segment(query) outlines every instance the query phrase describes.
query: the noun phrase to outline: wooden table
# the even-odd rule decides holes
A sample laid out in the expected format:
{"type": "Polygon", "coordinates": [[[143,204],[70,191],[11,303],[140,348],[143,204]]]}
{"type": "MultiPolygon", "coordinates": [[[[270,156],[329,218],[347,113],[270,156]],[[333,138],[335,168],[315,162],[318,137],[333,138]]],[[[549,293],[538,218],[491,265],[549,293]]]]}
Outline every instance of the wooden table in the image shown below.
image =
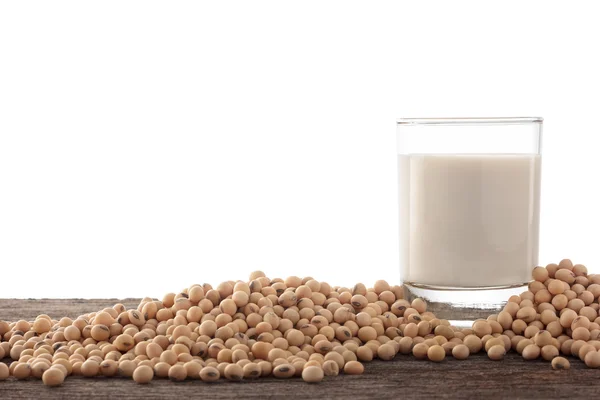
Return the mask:
{"type": "MultiPolygon", "coordinates": [[[[465,361],[458,361],[451,358],[439,364],[416,360],[411,356],[398,355],[395,360],[387,362],[376,361],[366,364],[365,375],[327,378],[320,384],[306,384],[301,379],[279,380],[271,378],[235,383],[223,381],[213,384],[207,384],[200,381],[189,381],[174,383],[168,380],[154,380],[148,385],[139,385],[128,379],[120,378],[95,378],[69,377],[60,388],[47,388],[39,380],[17,381],[12,378],[0,383],[0,399],[59,398],[76,399],[86,397],[140,398],[188,398],[229,399],[233,398],[280,399],[285,397],[311,399],[345,398],[349,399],[448,398],[481,399],[503,398],[507,399],[554,398],[591,398],[600,393],[600,371],[588,369],[579,360],[571,359],[571,371],[553,371],[547,361],[525,361],[517,354],[510,354],[501,362],[491,361],[482,355],[474,356],[465,361]]],[[[137,305],[139,301],[135,299],[75,300],[26,300],[0,299],[0,319],[11,321],[30,319],[43,312],[57,318],[64,316],[75,317],[83,313],[95,311],[119,302],[129,307],[137,305]]]]}

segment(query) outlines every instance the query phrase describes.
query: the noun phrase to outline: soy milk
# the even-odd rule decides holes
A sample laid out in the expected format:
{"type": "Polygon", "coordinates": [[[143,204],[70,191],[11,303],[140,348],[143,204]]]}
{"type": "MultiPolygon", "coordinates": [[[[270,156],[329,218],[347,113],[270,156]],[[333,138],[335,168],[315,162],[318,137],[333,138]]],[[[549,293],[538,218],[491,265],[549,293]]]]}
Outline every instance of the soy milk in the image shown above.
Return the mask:
{"type": "Polygon", "coordinates": [[[441,287],[484,287],[512,285],[529,281],[532,268],[537,266],[539,226],[540,175],[541,163],[539,155],[519,154],[500,154],[480,155],[462,154],[418,155],[398,155],[399,174],[401,274],[405,282],[441,287]]]}

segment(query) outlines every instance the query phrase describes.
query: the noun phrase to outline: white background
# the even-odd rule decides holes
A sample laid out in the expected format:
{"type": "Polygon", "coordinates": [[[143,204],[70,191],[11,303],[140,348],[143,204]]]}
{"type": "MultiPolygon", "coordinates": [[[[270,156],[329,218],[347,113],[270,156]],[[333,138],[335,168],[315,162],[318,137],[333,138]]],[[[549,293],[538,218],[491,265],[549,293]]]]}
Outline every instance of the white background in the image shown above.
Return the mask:
{"type": "Polygon", "coordinates": [[[549,263],[568,257],[600,273],[598,171],[600,64],[598,53],[600,26],[595,2],[509,1],[496,2],[276,1],[159,2],[83,1],[0,2],[0,297],[109,297],[158,296],[197,283],[246,278],[250,271],[261,268],[271,276],[307,275],[336,284],[349,285],[359,280],[371,284],[377,279],[399,280],[395,124],[396,117],[486,116],[545,116],[540,263],[549,263]]]}

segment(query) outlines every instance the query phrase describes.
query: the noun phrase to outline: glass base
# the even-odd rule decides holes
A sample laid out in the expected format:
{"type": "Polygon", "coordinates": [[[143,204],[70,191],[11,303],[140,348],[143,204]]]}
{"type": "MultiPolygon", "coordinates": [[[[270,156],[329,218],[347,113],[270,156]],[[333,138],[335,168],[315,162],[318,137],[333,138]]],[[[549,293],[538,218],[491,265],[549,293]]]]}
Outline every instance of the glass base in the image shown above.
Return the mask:
{"type": "Polygon", "coordinates": [[[480,318],[484,318],[501,311],[511,295],[518,295],[527,290],[529,282],[521,284],[508,286],[462,288],[425,285],[412,282],[404,282],[404,298],[410,301],[419,297],[427,302],[427,310],[435,314],[437,318],[449,320],[452,325],[460,327],[471,327],[473,321],[480,318]]]}

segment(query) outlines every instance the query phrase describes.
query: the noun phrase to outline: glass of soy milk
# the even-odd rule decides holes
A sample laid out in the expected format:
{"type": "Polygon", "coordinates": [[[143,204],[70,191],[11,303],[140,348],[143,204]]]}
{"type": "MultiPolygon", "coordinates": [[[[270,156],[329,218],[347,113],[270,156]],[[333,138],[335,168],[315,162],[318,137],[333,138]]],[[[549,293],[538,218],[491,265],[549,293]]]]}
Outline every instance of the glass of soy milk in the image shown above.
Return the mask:
{"type": "Polygon", "coordinates": [[[406,298],[420,297],[425,299],[436,316],[464,325],[477,318],[484,318],[500,309],[510,296],[525,291],[531,278],[531,272],[538,262],[542,118],[532,117],[513,118],[400,118],[397,123],[400,234],[400,267],[406,298]]]}

